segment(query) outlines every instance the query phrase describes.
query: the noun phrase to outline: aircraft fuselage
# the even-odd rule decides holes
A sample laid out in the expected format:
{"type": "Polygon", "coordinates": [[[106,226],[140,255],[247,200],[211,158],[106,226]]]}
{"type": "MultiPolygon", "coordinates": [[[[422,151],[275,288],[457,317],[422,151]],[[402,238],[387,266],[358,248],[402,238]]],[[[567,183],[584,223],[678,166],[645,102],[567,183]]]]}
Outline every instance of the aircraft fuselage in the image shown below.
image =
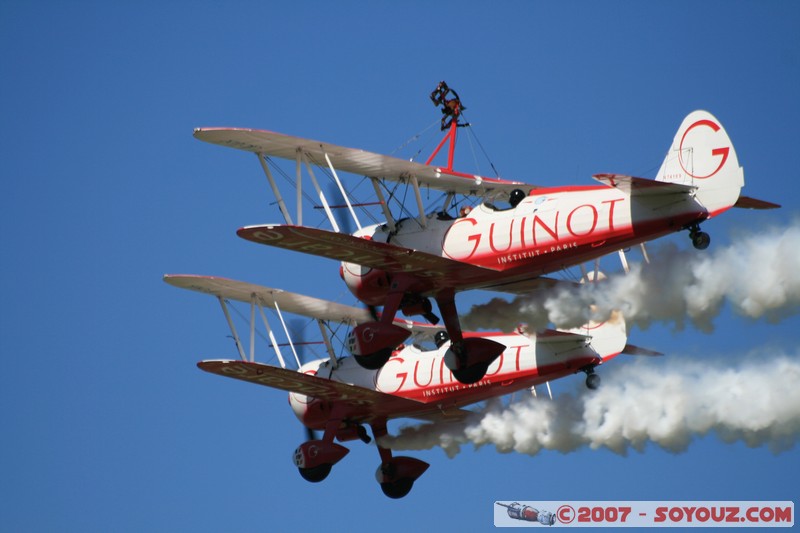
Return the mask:
{"type": "MultiPolygon", "coordinates": [[[[600,186],[535,189],[515,207],[501,210],[486,202],[457,218],[444,213],[429,214],[423,227],[414,217],[397,222],[394,232],[386,224],[370,225],[357,234],[375,240],[471,264],[502,273],[505,281],[512,282],[542,275],[600,257],[611,252],[662,236],[708,218],[707,210],[688,194],[677,194],[630,196],[615,187],[600,186]]],[[[349,263],[342,263],[342,276],[350,289],[361,301],[371,305],[381,305],[389,289],[389,276],[380,270],[349,263]]]]}

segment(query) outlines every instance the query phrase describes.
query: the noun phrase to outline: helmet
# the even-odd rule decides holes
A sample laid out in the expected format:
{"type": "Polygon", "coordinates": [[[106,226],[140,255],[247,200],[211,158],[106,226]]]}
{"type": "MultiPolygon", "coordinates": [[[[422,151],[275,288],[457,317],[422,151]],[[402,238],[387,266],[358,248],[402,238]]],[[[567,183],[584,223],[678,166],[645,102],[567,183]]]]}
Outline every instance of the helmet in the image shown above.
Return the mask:
{"type": "Polygon", "coordinates": [[[525,193],[519,189],[515,189],[510,193],[509,202],[512,207],[516,207],[525,197],[525,193]]]}
{"type": "Polygon", "coordinates": [[[434,339],[437,348],[440,348],[444,344],[450,340],[449,336],[447,332],[442,329],[435,334],[434,339]]]}

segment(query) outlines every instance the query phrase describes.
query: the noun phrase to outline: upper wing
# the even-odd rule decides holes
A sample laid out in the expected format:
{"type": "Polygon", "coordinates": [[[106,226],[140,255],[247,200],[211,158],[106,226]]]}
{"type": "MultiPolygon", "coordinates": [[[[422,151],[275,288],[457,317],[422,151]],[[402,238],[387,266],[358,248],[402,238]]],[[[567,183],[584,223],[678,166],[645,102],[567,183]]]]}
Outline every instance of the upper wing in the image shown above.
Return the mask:
{"type": "MultiPolygon", "coordinates": [[[[250,303],[254,295],[261,304],[291,313],[316,319],[335,322],[360,324],[374,320],[367,309],[342,304],[287,291],[224,278],[211,276],[166,274],[163,279],[167,283],[176,287],[199,292],[231,300],[250,303]]],[[[407,329],[420,338],[431,337],[444,327],[395,318],[394,323],[407,329]]]]}
{"type": "Polygon", "coordinates": [[[404,182],[411,177],[416,177],[419,183],[433,189],[467,195],[482,195],[492,192],[509,192],[518,188],[535,188],[520,182],[449,172],[440,168],[357,149],[343,147],[321,142],[268,131],[238,128],[199,128],[194,131],[195,138],[211,143],[284,159],[295,160],[299,151],[303,152],[312,162],[321,165],[326,165],[325,155],[330,158],[332,166],[343,171],[366,176],[404,182]]]}
{"type": "Polygon", "coordinates": [[[432,418],[449,418],[466,416],[470,412],[458,409],[443,412],[434,404],[429,404],[311,375],[253,362],[225,360],[200,361],[197,366],[204,371],[228,377],[338,403],[345,404],[347,418],[365,421],[382,418],[386,419],[407,417],[428,420],[432,418]]]}
{"type": "Polygon", "coordinates": [[[278,307],[283,311],[328,321],[347,323],[353,322],[360,323],[372,320],[370,314],[366,309],[350,306],[286,291],[219,277],[191,275],[164,275],[164,282],[177,287],[200,292],[232,300],[250,303],[254,294],[263,305],[278,307]]]}

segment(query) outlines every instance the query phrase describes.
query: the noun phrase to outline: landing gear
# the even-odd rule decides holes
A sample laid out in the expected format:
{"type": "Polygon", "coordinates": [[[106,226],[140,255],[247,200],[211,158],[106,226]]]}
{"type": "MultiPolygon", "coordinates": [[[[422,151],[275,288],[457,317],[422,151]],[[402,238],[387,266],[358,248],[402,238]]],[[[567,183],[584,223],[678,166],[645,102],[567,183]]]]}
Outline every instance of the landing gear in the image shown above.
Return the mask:
{"type": "Polygon", "coordinates": [[[485,375],[489,366],[504,350],[505,346],[489,339],[471,337],[458,342],[452,342],[444,357],[445,364],[452,372],[458,381],[465,384],[471,384],[480,381],[485,375]]]}
{"type": "Polygon", "coordinates": [[[316,466],[317,467],[305,468],[299,467],[298,469],[301,476],[306,480],[313,483],[317,483],[322,481],[327,478],[327,477],[331,471],[333,464],[327,463],[316,466]]]}
{"type": "Polygon", "coordinates": [[[454,377],[460,382],[466,384],[473,384],[483,379],[488,369],[488,363],[479,363],[459,369],[452,370],[454,377]]]}
{"type": "Polygon", "coordinates": [[[387,497],[394,499],[398,499],[407,495],[413,487],[414,480],[409,478],[403,478],[392,482],[385,482],[380,484],[383,492],[387,497]]]}
{"type": "Polygon", "coordinates": [[[369,370],[377,370],[383,367],[383,366],[390,358],[393,352],[393,348],[386,348],[367,355],[354,355],[356,362],[362,367],[369,370]]]}
{"type": "MultiPolygon", "coordinates": [[[[381,463],[376,471],[376,478],[386,496],[393,499],[398,499],[407,495],[413,487],[414,483],[429,467],[428,463],[414,458],[402,456],[393,457],[391,449],[382,447],[379,443],[378,448],[381,459],[381,463]]],[[[385,420],[372,426],[374,436],[378,442],[382,436],[387,435],[385,420]]]]}
{"type": "Polygon", "coordinates": [[[590,365],[581,369],[587,374],[585,383],[587,388],[591,390],[597,390],[600,386],[601,382],[601,378],[599,375],[595,374],[594,365],[590,365]]]}
{"type": "Polygon", "coordinates": [[[710,236],[706,233],[700,230],[699,224],[695,224],[689,227],[689,235],[693,245],[696,249],[700,250],[704,250],[708,248],[711,240],[710,236]]]}
{"type": "Polygon", "coordinates": [[[348,335],[346,343],[348,349],[354,357],[358,364],[367,369],[374,370],[379,369],[388,361],[396,347],[408,338],[410,332],[404,328],[387,322],[367,322],[355,327],[348,335]]]}
{"type": "Polygon", "coordinates": [[[462,333],[454,299],[454,292],[450,290],[437,294],[436,299],[446,327],[451,344],[444,357],[445,365],[452,371],[455,378],[460,382],[466,384],[473,384],[484,378],[489,366],[507,348],[503,344],[484,338],[476,337],[464,338],[462,333]]]}
{"type": "Polygon", "coordinates": [[[338,463],[350,451],[346,448],[333,442],[336,431],[341,421],[337,418],[332,418],[326,424],[325,433],[322,439],[309,440],[300,445],[294,452],[293,460],[301,476],[309,482],[318,483],[327,478],[334,464],[338,463]]]}
{"type": "MultiPolygon", "coordinates": [[[[338,463],[350,450],[333,442],[335,438],[346,441],[359,439],[368,444],[371,440],[364,426],[360,423],[342,417],[343,412],[334,408],[334,412],[325,424],[325,432],[322,439],[309,440],[299,446],[294,453],[294,462],[301,476],[306,480],[313,483],[321,482],[328,477],[334,464],[338,463]]],[[[393,457],[391,449],[380,446],[380,438],[387,436],[386,419],[378,419],[371,424],[373,435],[376,441],[381,461],[376,472],[376,478],[386,496],[393,499],[402,498],[410,492],[415,482],[429,467],[428,463],[414,458],[402,456],[393,457]]]]}

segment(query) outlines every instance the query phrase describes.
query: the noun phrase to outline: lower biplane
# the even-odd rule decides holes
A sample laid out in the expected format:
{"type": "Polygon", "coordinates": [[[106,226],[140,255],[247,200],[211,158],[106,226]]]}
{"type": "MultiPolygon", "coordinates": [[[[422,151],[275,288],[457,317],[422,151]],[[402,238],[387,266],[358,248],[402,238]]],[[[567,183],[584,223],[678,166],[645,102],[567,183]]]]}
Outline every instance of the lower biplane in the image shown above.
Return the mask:
{"type": "Polygon", "coordinates": [[[686,229],[695,248],[706,249],[711,241],[709,236],[699,225],[733,207],[767,209],[778,205],[740,195],[745,179],[730,139],[716,117],[705,111],[691,112],[681,124],[654,180],[618,174],[595,174],[596,186],[542,187],[521,182],[457,172],[452,168],[457,130],[462,127],[463,107],[458,96],[442,82],[430,98],[443,109],[442,127],[447,133],[425,164],[267,131],[236,128],[199,128],[193,133],[199,140],[256,153],[286,223],[251,226],[240,228],[237,235],[253,242],[341,261],[340,274],[352,293],[368,307],[382,306],[381,316],[359,324],[351,333],[350,347],[357,363],[371,370],[382,368],[411,333],[394,322],[397,315],[422,316],[434,325],[441,319],[433,311],[434,300],[451,343],[445,364],[460,383],[479,383],[508,346],[493,338],[471,336],[462,332],[455,301],[456,293],[477,288],[519,295],[553,283],[546,275],[686,229]],[[304,167],[333,230],[307,226],[303,220],[303,171],[304,167]],[[271,168],[273,158],[294,160],[297,209],[293,218],[271,168]],[[337,171],[359,175],[371,183],[376,202],[353,202],[337,171]],[[328,176],[335,191],[343,197],[344,205],[332,206],[321,188],[315,169],[328,176]],[[355,210],[372,204],[385,221],[362,226],[355,210]],[[346,208],[357,228],[353,234],[342,231],[332,210],[346,208]],[[449,142],[446,165],[434,165],[436,154],[449,142]],[[441,195],[432,206],[424,206],[423,195],[427,190],[441,195]]]}
{"type": "Polygon", "coordinates": [[[393,323],[408,332],[411,342],[398,347],[380,369],[365,369],[349,356],[337,357],[334,346],[333,323],[354,327],[374,320],[368,310],[224,278],[188,275],[167,275],[163,279],[171,285],[211,295],[219,300],[239,353],[239,360],[208,360],[197,363],[200,369],[223,376],[287,391],[291,407],[301,423],[311,430],[323,430],[322,439],[310,436],[294,453],[294,461],[302,477],[311,482],[321,482],[350,450],[336,442],[358,441],[371,442],[366,427],[370,427],[381,458],[376,476],[384,493],[391,498],[404,497],[430,465],[415,458],[393,455],[392,450],[381,444],[381,438],[387,435],[387,421],[398,418],[409,418],[424,421],[460,420],[473,413],[463,408],[481,401],[536,387],[556,379],[582,371],[587,372],[586,386],[596,388],[600,378],[592,369],[622,353],[648,355],[658,354],[628,344],[624,319],[616,312],[606,322],[587,324],[584,328],[529,333],[519,330],[512,333],[464,333],[464,338],[501,343],[505,348],[488,368],[485,376],[478,383],[464,384],[455,378],[446,361],[451,343],[443,327],[395,319],[393,323]],[[327,357],[303,363],[298,356],[284,317],[286,312],[311,318],[319,324],[327,357]],[[230,301],[243,302],[249,305],[249,350],[240,338],[229,310],[230,301]],[[255,361],[257,332],[261,335],[261,322],[279,363],[275,366],[255,361]],[[294,356],[296,368],[292,369],[285,356],[267,317],[273,313],[277,315],[294,356]]]}

